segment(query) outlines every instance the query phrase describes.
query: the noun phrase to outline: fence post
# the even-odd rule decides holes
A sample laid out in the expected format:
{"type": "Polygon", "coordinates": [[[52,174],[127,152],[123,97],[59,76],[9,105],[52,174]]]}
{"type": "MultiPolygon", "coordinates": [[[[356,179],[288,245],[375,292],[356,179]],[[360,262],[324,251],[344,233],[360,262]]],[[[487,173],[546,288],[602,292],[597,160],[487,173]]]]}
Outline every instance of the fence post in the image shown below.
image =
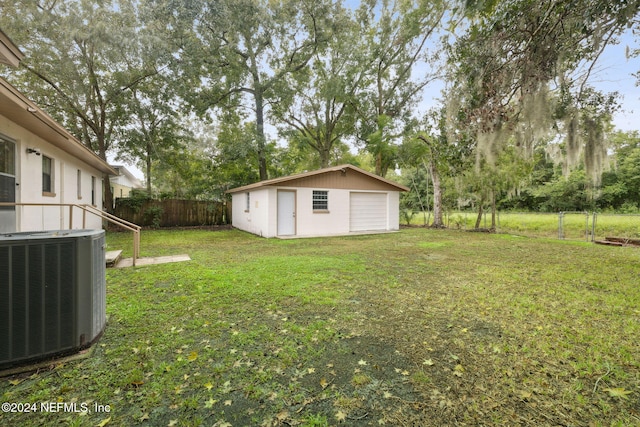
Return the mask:
{"type": "Polygon", "coordinates": [[[593,214],[592,227],[592,234],[591,241],[594,242],[595,240],[596,225],[597,219],[597,214],[594,210],[593,214]]]}
{"type": "Polygon", "coordinates": [[[563,218],[564,214],[563,212],[559,212],[558,225],[558,237],[559,239],[563,239],[564,235],[563,230],[563,218]]]}
{"type": "Polygon", "coordinates": [[[585,215],[585,239],[588,243],[589,239],[589,229],[588,225],[589,221],[589,214],[586,210],[584,213],[585,215]]]}

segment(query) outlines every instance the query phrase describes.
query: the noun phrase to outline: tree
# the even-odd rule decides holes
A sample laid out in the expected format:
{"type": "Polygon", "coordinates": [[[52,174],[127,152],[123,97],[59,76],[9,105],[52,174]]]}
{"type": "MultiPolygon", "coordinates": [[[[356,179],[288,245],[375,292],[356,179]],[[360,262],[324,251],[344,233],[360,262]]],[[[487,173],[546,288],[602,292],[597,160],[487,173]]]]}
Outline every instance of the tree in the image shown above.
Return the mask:
{"type": "Polygon", "coordinates": [[[308,67],[288,77],[290,100],[274,104],[274,114],[289,127],[281,128],[281,134],[309,146],[319,157],[319,168],[328,167],[335,147],[355,133],[355,105],[363,88],[369,65],[361,50],[357,47],[359,34],[357,28],[344,9],[336,5],[332,14],[333,30],[326,45],[316,52],[308,67]]]}
{"type": "MultiPolygon", "coordinates": [[[[93,2],[85,0],[76,0],[61,2],[4,2],[0,25],[9,32],[26,55],[17,78],[16,85],[60,122],[88,147],[106,161],[108,153],[116,143],[115,132],[128,124],[127,104],[131,89],[147,79],[157,74],[157,64],[144,57],[142,46],[153,43],[151,38],[143,39],[137,14],[136,4],[128,0],[93,2]]],[[[103,178],[105,202],[112,200],[109,176],[103,178]]],[[[106,202],[106,209],[112,210],[111,204],[106,202]]]]}
{"type": "Polygon", "coordinates": [[[640,207],[640,131],[616,132],[611,136],[610,141],[613,150],[612,161],[613,165],[610,171],[603,174],[602,185],[598,200],[599,207],[606,208],[621,209],[625,211],[637,211],[640,207]]]}
{"type": "Polygon", "coordinates": [[[471,140],[459,131],[454,140],[446,131],[446,122],[447,118],[445,109],[431,111],[426,114],[417,132],[404,142],[401,148],[405,162],[411,164],[422,163],[429,173],[433,186],[433,222],[430,226],[438,228],[444,227],[443,214],[443,198],[442,177],[459,175],[466,168],[471,148],[471,140]]]}
{"type": "Polygon", "coordinates": [[[157,0],[158,21],[164,21],[171,38],[176,41],[178,74],[185,77],[184,95],[202,116],[212,108],[222,106],[226,109],[244,106],[252,110],[255,121],[255,136],[260,180],[267,179],[268,172],[265,127],[266,110],[269,102],[273,99],[285,77],[304,69],[324,39],[322,32],[325,24],[323,19],[331,2],[307,0],[302,2],[290,0],[275,2],[264,0],[222,0],[218,2],[184,2],[168,1],[169,5],[157,0]]]}
{"type": "MultiPolygon", "coordinates": [[[[545,139],[551,129],[555,128],[565,135],[567,157],[577,158],[583,146],[594,154],[605,139],[600,130],[612,112],[613,103],[607,101],[601,104],[609,109],[592,115],[594,91],[588,86],[588,82],[603,51],[630,22],[638,12],[640,1],[605,3],[595,0],[548,0],[537,2],[526,0],[514,0],[506,2],[469,2],[467,11],[474,15],[474,19],[465,35],[459,38],[452,51],[450,62],[454,70],[452,77],[455,95],[449,98],[452,109],[464,109],[466,122],[457,124],[473,130],[477,136],[478,158],[500,150],[508,140],[515,136],[521,153],[530,155],[538,142],[545,139]],[[592,139],[583,140],[586,134],[592,139]],[[551,94],[551,88],[555,88],[555,94],[551,94]]],[[[586,161],[589,170],[599,167],[598,156],[586,161]]],[[[594,96],[604,98],[601,93],[594,96]]]]}
{"type": "Polygon", "coordinates": [[[119,158],[126,158],[135,162],[139,160],[145,173],[147,192],[152,193],[152,166],[156,163],[170,163],[173,153],[180,151],[189,139],[185,134],[185,129],[179,125],[180,117],[178,113],[180,105],[176,100],[167,77],[157,76],[158,78],[148,80],[131,89],[131,98],[129,103],[130,125],[121,130],[120,144],[118,148],[119,158]]]}
{"type": "Polygon", "coordinates": [[[361,96],[362,100],[358,107],[358,113],[360,121],[359,137],[364,143],[365,148],[375,156],[376,174],[384,177],[388,169],[394,166],[396,153],[396,141],[406,133],[408,125],[411,121],[412,109],[424,88],[437,78],[437,71],[426,66],[434,61],[435,57],[428,58],[428,43],[440,28],[448,2],[423,0],[415,2],[397,0],[369,1],[363,1],[355,13],[363,42],[363,50],[368,56],[369,69],[368,84],[361,96]],[[424,66],[419,73],[414,73],[418,65],[424,66]]]}

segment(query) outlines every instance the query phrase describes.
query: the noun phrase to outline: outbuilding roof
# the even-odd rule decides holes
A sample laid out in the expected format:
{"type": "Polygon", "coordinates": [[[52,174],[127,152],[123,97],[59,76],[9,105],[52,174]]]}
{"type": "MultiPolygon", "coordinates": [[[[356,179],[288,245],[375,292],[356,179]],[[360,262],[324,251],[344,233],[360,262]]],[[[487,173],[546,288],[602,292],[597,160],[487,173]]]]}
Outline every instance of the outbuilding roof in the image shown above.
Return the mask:
{"type": "Polygon", "coordinates": [[[243,192],[264,187],[275,186],[292,186],[294,187],[310,178],[318,177],[322,175],[331,175],[339,172],[341,176],[346,176],[350,171],[360,176],[370,180],[396,191],[409,191],[408,187],[366,171],[350,164],[341,165],[293,175],[266,180],[228,190],[227,193],[234,193],[243,192]]]}

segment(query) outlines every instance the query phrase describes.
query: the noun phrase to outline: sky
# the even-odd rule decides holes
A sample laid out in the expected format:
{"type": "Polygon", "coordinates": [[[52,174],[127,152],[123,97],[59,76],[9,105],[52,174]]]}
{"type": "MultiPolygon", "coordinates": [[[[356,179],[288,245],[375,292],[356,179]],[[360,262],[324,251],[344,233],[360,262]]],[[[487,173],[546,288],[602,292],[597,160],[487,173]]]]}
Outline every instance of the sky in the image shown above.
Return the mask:
{"type": "Polygon", "coordinates": [[[614,116],[614,124],[616,129],[624,131],[640,130],[640,87],[636,86],[637,79],[631,74],[640,72],[640,57],[626,58],[627,49],[639,48],[640,40],[634,39],[633,32],[629,30],[622,35],[620,44],[608,46],[598,64],[598,73],[592,78],[591,85],[606,92],[618,91],[621,95],[622,110],[614,116]]]}

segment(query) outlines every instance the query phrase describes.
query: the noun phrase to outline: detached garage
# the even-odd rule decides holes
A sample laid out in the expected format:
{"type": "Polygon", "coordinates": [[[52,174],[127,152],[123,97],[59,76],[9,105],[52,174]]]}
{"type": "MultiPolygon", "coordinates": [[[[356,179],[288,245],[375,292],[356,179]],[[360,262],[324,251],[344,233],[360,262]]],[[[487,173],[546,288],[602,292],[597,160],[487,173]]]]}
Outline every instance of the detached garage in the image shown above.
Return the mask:
{"type": "Polygon", "coordinates": [[[399,192],[408,191],[407,187],[373,174],[351,165],[341,165],[315,171],[263,181],[253,184],[228,190],[232,197],[232,224],[236,228],[265,237],[301,237],[343,235],[358,233],[390,231],[399,229],[399,192]]]}

